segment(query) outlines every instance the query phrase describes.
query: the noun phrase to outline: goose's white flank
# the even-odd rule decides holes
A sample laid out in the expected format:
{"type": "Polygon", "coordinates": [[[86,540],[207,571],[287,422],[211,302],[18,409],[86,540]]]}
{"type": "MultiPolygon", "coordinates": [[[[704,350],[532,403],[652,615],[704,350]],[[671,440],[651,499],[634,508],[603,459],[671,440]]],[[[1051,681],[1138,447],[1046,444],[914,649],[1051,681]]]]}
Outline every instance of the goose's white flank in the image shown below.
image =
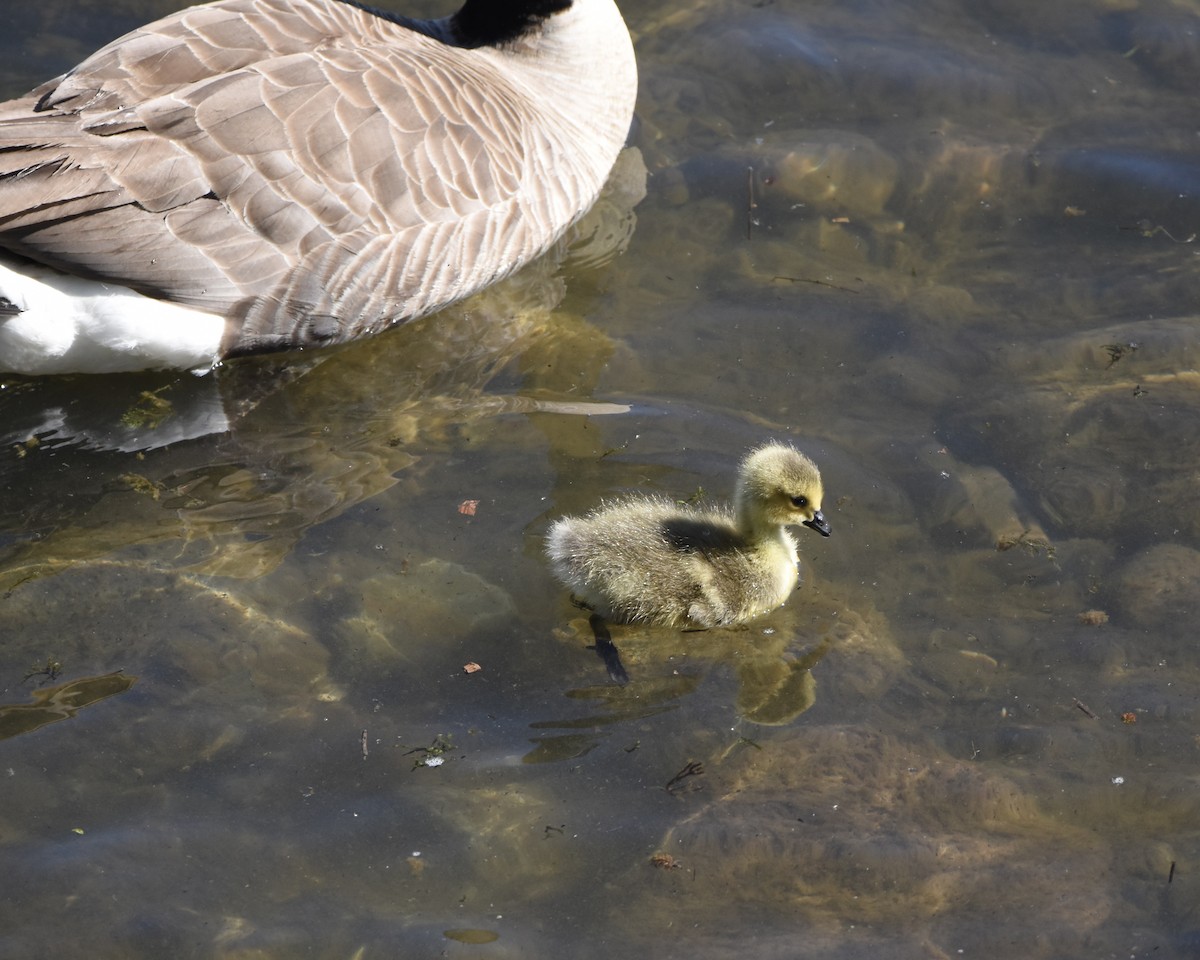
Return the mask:
{"type": "Polygon", "coordinates": [[[384,14],[340,0],[221,0],[171,15],[106,45],[73,70],[0,107],[0,370],[30,374],[209,367],[230,356],[341,343],[429,313],[498,280],[540,254],[594,201],[629,131],[638,81],[630,35],[613,0],[468,0],[456,14],[428,22],[384,14]]]}

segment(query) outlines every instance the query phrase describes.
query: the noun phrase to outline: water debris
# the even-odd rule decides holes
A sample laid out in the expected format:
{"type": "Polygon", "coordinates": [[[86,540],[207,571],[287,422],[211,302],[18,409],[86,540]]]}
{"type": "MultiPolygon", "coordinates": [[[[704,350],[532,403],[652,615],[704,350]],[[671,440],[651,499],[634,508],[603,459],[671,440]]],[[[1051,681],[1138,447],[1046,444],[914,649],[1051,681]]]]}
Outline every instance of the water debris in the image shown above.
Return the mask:
{"type": "Polygon", "coordinates": [[[1045,536],[1033,533],[1029,528],[1018,535],[1014,536],[1008,534],[1000,536],[996,543],[996,549],[1001,553],[1020,546],[1031,556],[1036,556],[1045,551],[1047,559],[1053,561],[1055,557],[1055,549],[1045,536]]]}
{"type": "Polygon", "coordinates": [[[1077,698],[1072,698],[1074,705],[1091,719],[1099,719],[1099,716],[1094,712],[1085,704],[1077,698]]]}
{"type": "Polygon", "coordinates": [[[632,443],[640,438],[640,434],[636,434],[623,443],[618,446],[606,449],[600,454],[598,459],[603,459],[611,455],[617,454],[626,450],[632,443]]]}
{"type": "Polygon", "coordinates": [[[606,416],[628,414],[632,408],[629,404],[585,401],[566,401],[532,400],[525,398],[513,398],[514,402],[512,412],[538,412],[577,416],[606,416]]]}
{"type": "Polygon", "coordinates": [[[48,724],[70,718],[83,708],[126,691],[135,684],[138,678],[116,671],[110,674],[79,678],[57,686],[39,689],[33,692],[34,704],[0,704],[0,740],[30,732],[48,724]]]}
{"type": "Polygon", "coordinates": [[[450,929],[443,931],[444,936],[449,939],[466,944],[484,944],[493,942],[499,939],[499,934],[494,931],[474,928],[464,929],[450,929]]]}
{"type": "Polygon", "coordinates": [[[363,760],[367,759],[369,754],[368,735],[368,731],[364,728],[361,732],[360,741],[361,756],[363,760]]]}
{"type": "Polygon", "coordinates": [[[792,283],[805,283],[827,287],[844,292],[858,293],[859,291],[827,281],[811,278],[795,277],[783,275],[777,275],[772,278],[775,281],[786,281],[792,283]]]}
{"type": "Polygon", "coordinates": [[[1139,344],[1130,342],[1126,344],[1112,343],[1102,345],[1102,349],[1106,351],[1109,357],[1109,361],[1106,368],[1110,368],[1119,361],[1135,352],[1139,349],[1139,344]]]}
{"type": "Polygon", "coordinates": [[[961,649],[959,652],[961,656],[974,660],[991,668],[995,669],[999,667],[999,663],[996,659],[985,653],[978,651],[967,649],[961,649]]]}
{"type": "Polygon", "coordinates": [[[152,391],[142,391],[138,399],[120,418],[122,425],[134,429],[156,429],[174,413],[172,403],[159,395],[169,389],[171,384],[152,391]]]}
{"type": "Polygon", "coordinates": [[[1078,613],[1077,618],[1078,622],[1087,626],[1099,626],[1108,623],[1110,619],[1108,612],[1098,609],[1092,609],[1078,613]]]}
{"type": "Polygon", "coordinates": [[[763,749],[761,745],[753,740],[741,735],[720,754],[720,760],[725,760],[734,750],[744,746],[748,746],[760,751],[763,749]]]}
{"type": "Polygon", "coordinates": [[[463,665],[463,672],[466,674],[473,674],[481,671],[482,669],[481,665],[474,661],[470,661],[463,665]]]}
{"type": "Polygon", "coordinates": [[[704,774],[703,764],[695,761],[690,761],[669,780],[664,788],[668,792],[673,792],[685,781],[689,778],[695,776],[700,776],[704,774]]]}
{"type": "Polygon", "coordinates": [[[1187,244],[1193,242],[1198,235],[1193,232],[1183,239],[1177,238],[1161,225],[1155,224],[1147,218],[1139,219],[1132,227],[1124,227],[1120,229],[1134,231],[1144,238],[1152,238],[1161,232],[1176,244],[1187,244]]]}
{"type": "Polygon", "coordinates": [[[746,220],[746,240],[752,239],[752,233],[753,227],[758,223],[754,212],[757,208],[754,185],[755,174],[753,166],[747,167],[747,197],[746,220]]]}
{"type": "Polygon", "coordinates": [[[22,682],[26,682],[35,677],[43,678],[42,683],[52,682],[57,680],[63,668],[63,664],[55,658],[47,657],[44,665],[33,664],[28,672],[22,677],[22,682]]]}
{"type": "Polygon", "coordinates": [[[681,869],[682,863],[671,855],[663,852],[657,852],[649,858],[650,864],[659,869],[670,870],[681,869]]]}
{"type": "Polygon", "coordinates": [[[1136,712],[1128,711],[1121,714],[1122,723],[1129,725],[1137,723],[1137,717],[1136,712]]]}
{"type": "Polygon", "coordinates": [[[480,501],[476,499],[469,499],[461,502],[458,506],[458,511],[461,515],[468,516],[475,516],[479,505],[480,501]]]}
{"type": "Polygon", "coordinates": [[[119,479],[135,492],[149,497],[154,500],[159,500],[162,494],[167,489],[164,485],[139,474],[131,473],[120,474],[119,479]]]}
{"type": "Polygon", "coordinates": [[[422,746],[406,751],[405,755],[418,754],[424,754],[414,760],[413,769],[420,767],[439,767],[445,763],[444,754],[455,748],[449,735],[439,734],[429,746],[422,746]]]}

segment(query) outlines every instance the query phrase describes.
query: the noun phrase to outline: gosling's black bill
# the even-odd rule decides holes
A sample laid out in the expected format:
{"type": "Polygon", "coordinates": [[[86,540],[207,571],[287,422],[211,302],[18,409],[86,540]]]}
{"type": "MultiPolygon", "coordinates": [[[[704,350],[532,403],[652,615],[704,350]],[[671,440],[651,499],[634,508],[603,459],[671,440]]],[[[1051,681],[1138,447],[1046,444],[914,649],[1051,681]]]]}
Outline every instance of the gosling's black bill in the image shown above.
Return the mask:
{"type": "Polygon", "coordinates": [[[813,519],[802,521],[802,525],[810,528],[816,531],[824,537],[829,537],[831,534],[831,529],[824,517],[822,512],[818,510],[814,514],[813,519]]]}

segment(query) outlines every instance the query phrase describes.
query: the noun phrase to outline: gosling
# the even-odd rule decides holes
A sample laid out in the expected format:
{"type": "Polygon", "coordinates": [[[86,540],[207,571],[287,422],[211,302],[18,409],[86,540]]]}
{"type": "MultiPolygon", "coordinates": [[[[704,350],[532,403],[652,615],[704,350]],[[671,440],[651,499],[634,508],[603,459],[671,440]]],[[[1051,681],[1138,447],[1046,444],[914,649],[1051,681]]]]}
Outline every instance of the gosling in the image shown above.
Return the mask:
{"type": "Polygon", "coordinates": [[[566,517],[555,522],[547,535],[546,548],[554,573],[586,605],[610,621],[690,628],[707,628],[741,624],[783,604],[799,580],[797,544],[786,526],[803,524],[828,538],[831,530],[821,511],[823,488],[819,471],[813,461],[789,445],[770,443],[751,452],[740,465],[734,508],[698,509],[655,497],[632,497],[606,504],[584,517],[566,517]]]}

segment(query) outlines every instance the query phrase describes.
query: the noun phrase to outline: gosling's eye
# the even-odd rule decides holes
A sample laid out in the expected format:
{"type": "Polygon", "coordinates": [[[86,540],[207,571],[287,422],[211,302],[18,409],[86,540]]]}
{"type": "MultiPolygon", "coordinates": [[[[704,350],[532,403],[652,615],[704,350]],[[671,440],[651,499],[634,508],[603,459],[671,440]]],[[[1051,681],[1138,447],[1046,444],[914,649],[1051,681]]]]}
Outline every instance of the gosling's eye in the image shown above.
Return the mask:
{"type": "Polygon", "coordinates": [[[808,506],[808,498],[804,496],[795,496],[791,498],[792,505],[797,508],[804,508],[808,506]]]}

